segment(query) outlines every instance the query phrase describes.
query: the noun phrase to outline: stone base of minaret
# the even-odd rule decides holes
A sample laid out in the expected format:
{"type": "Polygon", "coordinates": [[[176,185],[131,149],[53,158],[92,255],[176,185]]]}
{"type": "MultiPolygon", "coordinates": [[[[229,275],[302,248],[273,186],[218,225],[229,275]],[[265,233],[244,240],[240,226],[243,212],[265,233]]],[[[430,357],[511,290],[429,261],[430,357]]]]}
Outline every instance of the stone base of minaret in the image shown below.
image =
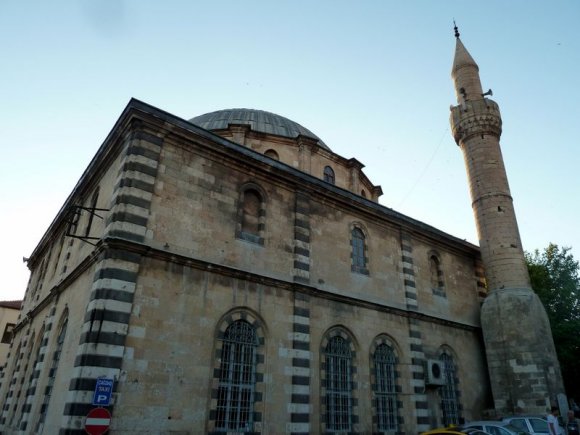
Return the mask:
{"type": "Polygon", "coordinates": [[[557,395],[564,392],[560,369],[553,342],[549,321],[545,310],[537,295],[531,289],[530,288],[492,290],[483,303],[481,314],[481,320],[484,337],[495,408],[500,415],[518,414],[523,412],[533,414],[544,415],[551,406],[557,404],[557,395]]]}

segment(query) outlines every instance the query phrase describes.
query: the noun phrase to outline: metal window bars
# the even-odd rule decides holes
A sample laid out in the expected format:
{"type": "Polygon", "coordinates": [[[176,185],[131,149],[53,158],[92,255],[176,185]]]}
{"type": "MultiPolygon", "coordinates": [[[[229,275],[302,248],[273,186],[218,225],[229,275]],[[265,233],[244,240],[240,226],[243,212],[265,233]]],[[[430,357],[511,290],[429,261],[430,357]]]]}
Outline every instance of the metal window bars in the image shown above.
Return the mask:
{"type": "Polygon", "coordinates": [[[395,367],[396,361],[395,356],[391,348],[386,344],[381,344],[376,349],[374,355],[374,360],[376,377],[375,390],[377,422],[379,431],[397,431],[397,402],[395,378],[395,367]]]}
{"type": "Polygon", "coordinates": [[[223,338],[222,359],[220,367],[220,375],[218,391],[218,399],[216,417],[216,430],[220,432],[247,432],[252,431],[253,423],[253,412],[255,384],[257,337],[255,329],[247,322],[240,320],[231,324],[227,329],[223,338]]]}
{"type": "Polygon", "coordinates": [[[339,336],[335,336],[330,339],[327,345],[325,353],[326,359],[326,432],[333,433],[345,431],[350,431],[352,427],[352,390],[351,367],[352,359],[350,349],[345,339],[339,336]]]}
{"type": "Polygon", "coordinates": [[[442,401],[443,423],[446,427],[453,424],[459,424],[459,415],[458,398],[455,381],[455,366],[452,357],[447,354],[443,354],[440,358],[443,362],[445,366],[445,374],[446,380],[445,384],[440,391],[442,401]]]}

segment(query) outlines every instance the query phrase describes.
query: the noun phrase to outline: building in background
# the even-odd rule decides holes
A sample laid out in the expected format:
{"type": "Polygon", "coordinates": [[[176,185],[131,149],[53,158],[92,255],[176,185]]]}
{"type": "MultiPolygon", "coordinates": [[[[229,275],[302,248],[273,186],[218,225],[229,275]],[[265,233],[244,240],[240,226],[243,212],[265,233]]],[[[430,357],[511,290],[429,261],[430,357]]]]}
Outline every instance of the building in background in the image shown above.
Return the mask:
{"type": "Polygon", "coordinates": [[[14,326],[16,325],[17,320],[22,301],[0,301],[0,374],[7,361],[8,351],[12,338],[14,326]]]}
{"type": "Polygon", "coordinates": [[[86,414],[99,404],[112,411],[111,428],[114,434],[155,433],[416,433],[437,426],[478,418],[493,405],[480,320],[480,306],[487,294],[479,248],[377,203],[383,191],[364,174],[361,161],[340,156],[308,129],[279,115],[251,109],[220,110],[187,121],[137,100],[131,100],[29,259],[31,275],[0,390],[0,429],[7,434],[82,434],[86,414]],[[112,397],[95,395],[95,386],[102,381],[112,381],[112,397]]]}

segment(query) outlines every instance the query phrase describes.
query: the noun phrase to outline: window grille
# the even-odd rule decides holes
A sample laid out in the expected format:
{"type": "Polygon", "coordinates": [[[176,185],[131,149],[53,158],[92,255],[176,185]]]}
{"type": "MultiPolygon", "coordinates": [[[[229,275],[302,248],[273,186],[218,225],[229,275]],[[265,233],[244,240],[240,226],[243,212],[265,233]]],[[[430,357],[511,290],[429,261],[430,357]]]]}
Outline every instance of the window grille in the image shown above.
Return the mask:
{"type": "Polygon", "coordinates": [[[351,235],[352,239],[352,263],[353,271],[363,273],[366,271],[365,244],[365,237],[362,231],[358,228],[354,228],[351,235]]]}
{"type": "Polygon", "coordinates": [[[330,166],[326,166],[324,169],[323,175],[324,181],[334,185],[335,183],[335,174],[333,170],[330,166]]]}
{"type": "Polygon", "coordinates": [[[218,398],[216,418],[216,430],[220,432],[247,432],[252,431],[254,398],[256,375],[256,351],[258,342],[255,329],[247,322],[240,320],[231,324],[224,333],[218,392],[218,398]]]}
{"type": "Polygon", "coordinates": [[[441,387],[440,392],[442,401],[443,425],[448,426],[454,424],[459,424],[459,413],[458,398],[455,378],[456,380],[455,366],[452,357],[447,354],[442,354],[440,360],[444,363],[445,369],[445,376],[446,380],[445,385],[441,387]]]}
{"type": "Polygon", "coordinates": [[[395,367],[396,361],[394,353],[390,347],[385,344],[380,344],[377,348],[374,354],[374,360],[376,376],[375,392],[376,402],[376,409],[378,424],[378,429],[382,431],[397,431],[397,403],[395,377],[395,367]]]}
{"type": "Polygon", "coordinates": [[[346,340],[338,335],[330,339],[326,348],[325,354],[326,358],[326,426],[327,432],[333,432],[350,431],[352,426],[352,395],[351,364],[352,360],[350,348],[346,340]]]}

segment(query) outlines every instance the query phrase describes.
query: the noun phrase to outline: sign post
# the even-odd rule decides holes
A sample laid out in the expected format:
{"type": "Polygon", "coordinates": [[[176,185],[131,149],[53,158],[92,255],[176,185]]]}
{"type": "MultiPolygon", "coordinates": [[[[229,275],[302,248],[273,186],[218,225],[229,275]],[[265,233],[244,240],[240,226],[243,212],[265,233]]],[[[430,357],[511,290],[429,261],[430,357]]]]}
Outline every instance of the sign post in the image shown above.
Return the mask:
{"type": "Polygon", "coordinates": [[[113,388],[113,379],[102,378],[98,378],[96,384],[92,404],[96,406],[108,406],[110,405],[113,388]]]}
{"type": "Polygon", "coordinates": [[[100,435],[104,434],[109,430],[111,419],[111,414],[107,409],[103,408],[95,408],[90,411],[87,415],[85,421],[85,431],[90,435],[100,435]]]}

